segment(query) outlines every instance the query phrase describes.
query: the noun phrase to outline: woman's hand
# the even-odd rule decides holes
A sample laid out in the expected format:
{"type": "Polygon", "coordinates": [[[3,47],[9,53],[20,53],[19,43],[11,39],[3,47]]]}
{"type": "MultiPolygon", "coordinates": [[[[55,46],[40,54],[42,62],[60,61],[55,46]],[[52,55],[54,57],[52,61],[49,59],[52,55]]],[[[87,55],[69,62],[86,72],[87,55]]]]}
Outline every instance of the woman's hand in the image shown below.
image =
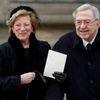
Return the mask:
{"type": "Polygon", "coordinates": [[[28,84],[32,82],[32,80],[34,80],[36,76],[37,75],[33,72],[27,72],[29,73],[25,73],[21,75],[21,84],[28,84]]]}

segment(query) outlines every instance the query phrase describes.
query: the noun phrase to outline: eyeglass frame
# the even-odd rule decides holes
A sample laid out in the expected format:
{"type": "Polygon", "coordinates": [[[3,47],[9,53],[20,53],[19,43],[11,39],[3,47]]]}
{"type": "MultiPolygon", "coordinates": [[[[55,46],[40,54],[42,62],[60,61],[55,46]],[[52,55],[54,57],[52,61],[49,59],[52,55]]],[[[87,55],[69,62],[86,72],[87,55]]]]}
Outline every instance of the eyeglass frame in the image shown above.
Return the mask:
{"type": "Polygon", "coordinates": [[[75,20],[75,25],[79,26],[83,23],[85,24],[83,25],[89,26],[93,24],[91,23],[93,23],[98,19],[96,19],[92,21],[88,19],[84,20],[75,20]],[[76,23],[77,22],[79,23],[76,23]]]}

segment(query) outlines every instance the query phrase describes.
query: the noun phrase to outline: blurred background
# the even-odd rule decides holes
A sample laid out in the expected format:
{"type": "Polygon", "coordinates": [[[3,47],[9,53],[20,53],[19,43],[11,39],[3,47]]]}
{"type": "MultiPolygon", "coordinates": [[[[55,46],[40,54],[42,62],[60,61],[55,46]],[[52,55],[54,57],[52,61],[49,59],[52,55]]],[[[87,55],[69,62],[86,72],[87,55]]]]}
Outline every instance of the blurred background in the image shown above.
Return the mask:
{"type": "Polygon", "coordinates": [[[49,42],[51,46],[52,47],[59,38],[66,33],[71,31],[72,29],[73,31],[74,26],[73,22],[72,13],[74,10],[76,8],[81,5],[85,3],[90,3],[94,5],[98,8],[100,9],[100,0],[3,0],[1,1],[0,2],[0,44],[6,41],[9,36],[8,28],[7,28],[6,24],[6,20],[7,20],[9,16],[8,16],[11,10],[16,7],[20,5],[27,5],[35,9],[39,16],[41,20],[41,24],[37,31],[37,33],[36,35],[39,40],[45,40],[49,42]]]}
{"type": "Polygon", "coordinates": [[[72,13],[76,7],[77,8],[80,5],[86,3],[90,3],[94,5],[98,8],[100,9],[100,0],[2,0],[0,3],[0,44],[6,41],[9,35],[9,33],[6,25],[6,21],[9,16],[8,16],[10,11],[14,8],[19,5],[28,5],[36,10],[41,20],[41,24],[37,31],[37,35],[36,33],[37,38],[41,40],[45,40],[49,42],[52,47],[59,38],[60,37],[64,34],[70,31],[74,28],[73,22],[72,13]]]}

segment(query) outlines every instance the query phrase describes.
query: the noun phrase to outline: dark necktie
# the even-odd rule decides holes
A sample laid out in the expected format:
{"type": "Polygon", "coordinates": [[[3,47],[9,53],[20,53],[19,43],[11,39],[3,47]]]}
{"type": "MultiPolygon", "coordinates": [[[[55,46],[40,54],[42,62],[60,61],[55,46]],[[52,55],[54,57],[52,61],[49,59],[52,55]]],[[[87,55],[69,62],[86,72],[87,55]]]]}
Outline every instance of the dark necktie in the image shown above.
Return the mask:
{"type": "Polygon", "coordinates": [[[86,47],[87,49],[87,51],[91,51],[92,47],[92,44],[88,43],[86,47]]]}
{"type": "Polygon", "coordinates": [[[89,43],[86,47],[87,48],[86,52],[87,50],[87,55],[89,60],[93,59],[92,58],[92,44],[89,43]]]}

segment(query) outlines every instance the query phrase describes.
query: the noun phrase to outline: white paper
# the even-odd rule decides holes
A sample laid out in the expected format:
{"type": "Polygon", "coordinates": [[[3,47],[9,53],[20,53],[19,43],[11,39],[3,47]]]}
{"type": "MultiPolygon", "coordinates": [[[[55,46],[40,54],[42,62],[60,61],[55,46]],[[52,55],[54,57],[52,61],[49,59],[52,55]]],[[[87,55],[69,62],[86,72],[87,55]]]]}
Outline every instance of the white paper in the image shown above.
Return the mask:
{"type": "Polygon", "coordinates": [[[52,74],[55,72],[63,72],[64,70],[65,64],[67,57],[68,56],[62,53],[51,50],[49,50],[46,63],[44,71],[44,76],[45,76],[49,77],[54,78],[52,74]]]}

